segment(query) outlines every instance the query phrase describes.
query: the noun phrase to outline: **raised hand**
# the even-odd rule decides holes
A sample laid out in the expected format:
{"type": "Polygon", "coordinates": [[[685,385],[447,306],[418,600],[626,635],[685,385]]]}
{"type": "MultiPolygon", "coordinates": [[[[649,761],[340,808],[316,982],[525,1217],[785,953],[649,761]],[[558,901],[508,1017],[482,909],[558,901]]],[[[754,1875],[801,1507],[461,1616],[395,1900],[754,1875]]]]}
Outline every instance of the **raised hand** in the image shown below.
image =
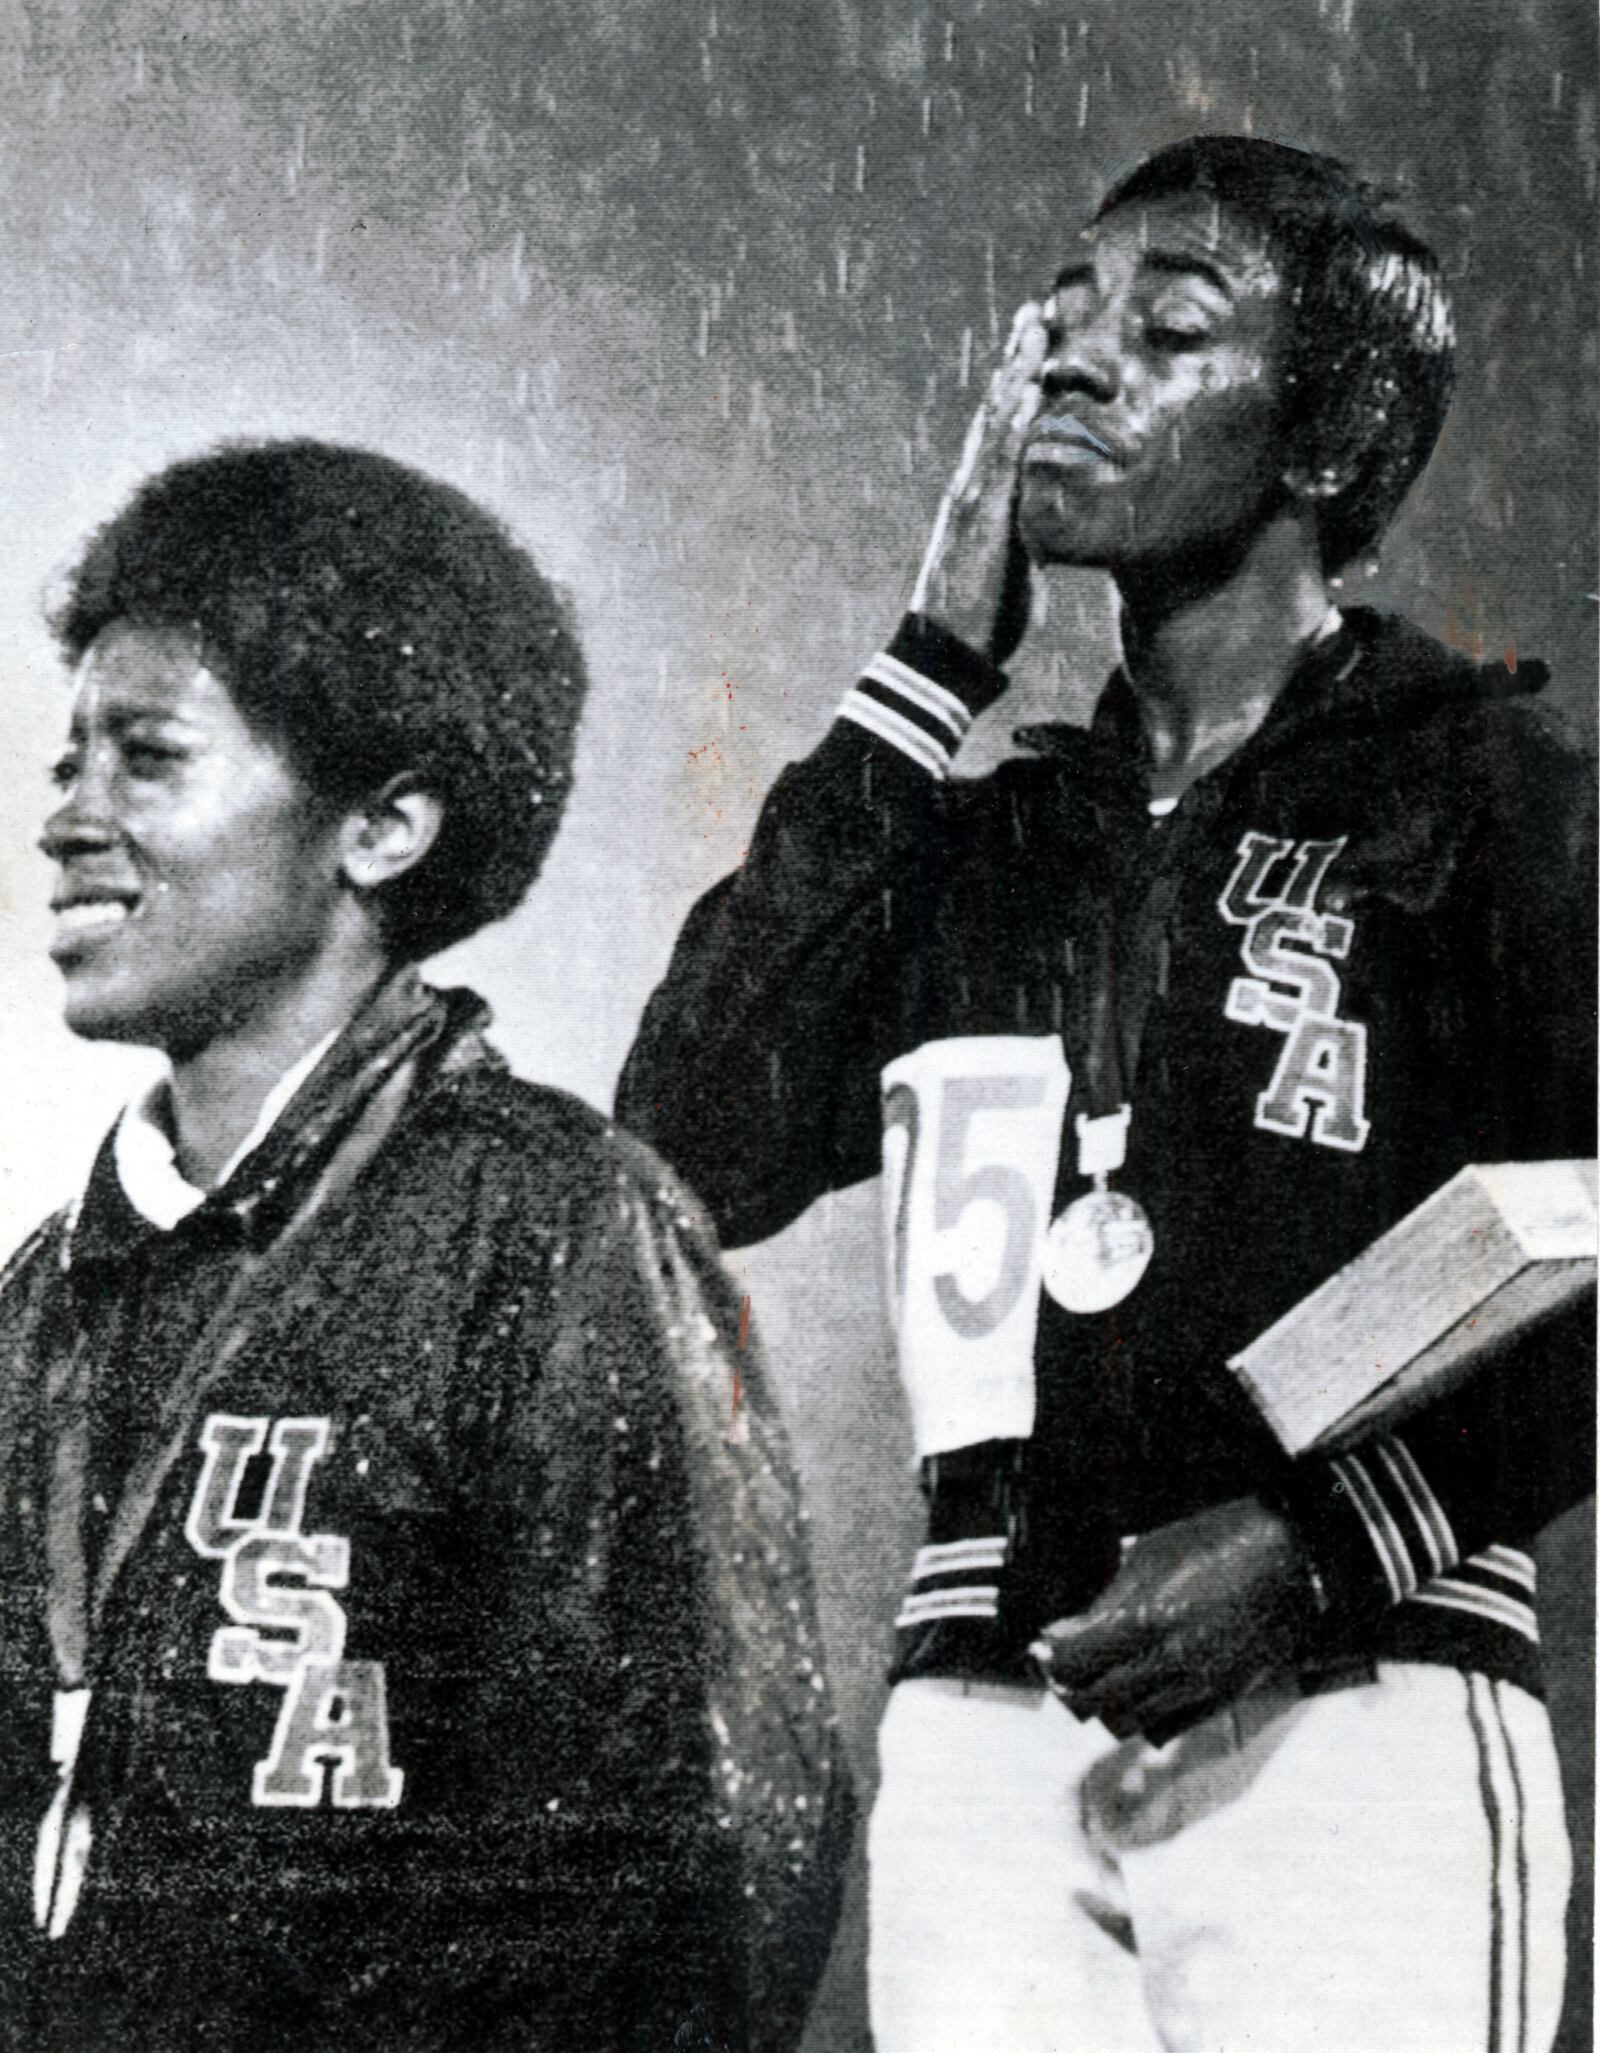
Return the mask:
{"type": "Polygon", "coordinates": [[[1015,500],[1022,443],[1041,401],[1039,375],[1048,349],[1042,307],[1029,301],[1016,314],[1002,360],[971,423],[960,460],[943,497],[911,601],[912,610],[926,614],[998,664],[1006,662],[1026,632],[1030,599],[1030,568],[1015,526],[1015,500]]]}

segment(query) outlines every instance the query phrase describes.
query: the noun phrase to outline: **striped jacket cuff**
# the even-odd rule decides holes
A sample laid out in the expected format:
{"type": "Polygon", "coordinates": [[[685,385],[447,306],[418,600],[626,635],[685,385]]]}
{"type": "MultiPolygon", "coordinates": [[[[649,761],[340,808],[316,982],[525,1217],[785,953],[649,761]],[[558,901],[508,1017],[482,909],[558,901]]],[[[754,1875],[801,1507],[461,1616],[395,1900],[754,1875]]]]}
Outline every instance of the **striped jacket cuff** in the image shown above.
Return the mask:
{"type": "Polygon", "coordinates": [[[960,639],[923,615],[907,614],[888,647],[872,658],[842,704],[840,713],[942,780],[976,716],[998,697],[1006,682],[1003,673],[960,639]]]}
{"type": "Polygon", "coordinates": [[[1314,1458],[1302,1464],[1285,1493],[1288,1508],[1302,1530],[1334,1607],[1367,1610],[1398,1605],[1458,1566],[1462,1555],[1447,1514],[1400,1434],[1369,1441],[1356,1450],[1314,1458]]]}
{"type": "Polygon", "coordinates": [[[915,1557],[908,1589],[895,1622],[897,1630],[908,1630],[956,1617],[994,1621],[997,1616],[1000,1581],[1009,1546],[1003,1535],[974,1537],[920,1547],[915,1557]]]}

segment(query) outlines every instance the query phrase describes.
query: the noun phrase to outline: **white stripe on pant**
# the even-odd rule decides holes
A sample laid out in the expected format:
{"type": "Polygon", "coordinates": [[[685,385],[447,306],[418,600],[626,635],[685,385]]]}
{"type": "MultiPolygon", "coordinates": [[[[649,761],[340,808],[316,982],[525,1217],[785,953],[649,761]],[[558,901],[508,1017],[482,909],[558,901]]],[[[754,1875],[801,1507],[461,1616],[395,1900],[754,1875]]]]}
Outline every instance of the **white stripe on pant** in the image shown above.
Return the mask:
{"type": "Polygon", "coordinates": [[[1543,1706],[1516,1687],[1444,1668],[1394,1663],[1369,1682],[1302,1699],[1294,1689],[1260,1691],[1163,1748],[1118,1743],[1036,1690],[948,1681],[904,1682],[893,1693],[880,1738],[883,1783],[871,1826],[871,2002],[876,2053],[1477,2053],[1547,2053],[1560,2015],[1570,1861],[1554,1751],[1543,1706]]]}

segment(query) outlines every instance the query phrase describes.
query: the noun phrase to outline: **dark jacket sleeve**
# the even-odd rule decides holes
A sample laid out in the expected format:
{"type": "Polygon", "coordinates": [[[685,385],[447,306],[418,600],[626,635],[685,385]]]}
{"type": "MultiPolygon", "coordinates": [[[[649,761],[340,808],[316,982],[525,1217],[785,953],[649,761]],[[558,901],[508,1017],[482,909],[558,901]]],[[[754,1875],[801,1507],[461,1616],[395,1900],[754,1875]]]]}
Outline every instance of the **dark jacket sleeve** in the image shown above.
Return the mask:
{"type": "Polygon", "coordinates": [[[644,2052],[666,2047],[780,2053],[793,2048],[827,1955],[852,1828],[852,1796],[823,1665],[797,1481],[756,1342],[689,1202],[660,1163],[619,1136],[606,1143],[602,1190],[577,1213],[546,1309],[529,1308],[542,1339],[524,1351],[522,1321],[500,1341],[506,1403],[491,1439],[508,1556],[508,1688],[535,1709],[540,1735],[531,1838],[542,1945],[560,1945],[548,1970],[562,1993],[557,2043],[644,2052]]]}
{"type": "MultiPolygon", "coordinates": [[[[1483,1162],[1583,1159],[1595,1156],[1596,874],[1594,766],[1562,740],[1538,708],[1527,704],[1503,710],[1475,767],[1480,823],[1465,856],[1466,885],[1453,924],[1475,1054],[1482,1122],[1465,1141],[1463,1159],[1483,1162]]],[[[1350,1601],[1370,1605],[1396,1601],[1493,1540],[1530,1535],[1594,1488],[1596,1389],[1593,1293],[1486,1359],[1475,1374],[1389,1434],[1380,1433],[1332,1461],[1314,1457],[1302,1463],[1292,1492],[1326,1579],[1350,1601]]]]}
{"type": "Polygon", "coordinates": [[[875,1173],[879,1148],[878,1073],[894,1052],[897,966],[918,952],[918,924],[951,848],[960,807],[943,779],[971,720],[1001,689],[1001,676],[963,644],[919,616],[908,616],[888,648],[869,664],[819,748],[783,772],[766,800],[744,866],[713,888],[690,913],[664,980],[648,1006],[617,1090],[617,1117],[675,1164],[708,1205],[726,1245],[744,1245],[777,1231],[820,1195],[875,1173]]]}

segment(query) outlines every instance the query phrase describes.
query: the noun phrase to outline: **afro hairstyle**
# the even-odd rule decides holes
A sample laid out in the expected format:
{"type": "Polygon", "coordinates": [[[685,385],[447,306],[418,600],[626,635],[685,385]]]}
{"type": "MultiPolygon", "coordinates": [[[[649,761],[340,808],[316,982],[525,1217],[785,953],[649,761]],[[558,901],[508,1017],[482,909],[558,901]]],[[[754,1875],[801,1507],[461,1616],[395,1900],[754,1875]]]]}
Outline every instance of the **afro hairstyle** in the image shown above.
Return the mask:
{"type": "Polygon", "coordinates": [[[1434,252],[1393,217],[1391,198],[1331,158],[1267,140],[1227,135],[1196,136],[1157,152],[1116,184],[1101,205],[1098,218],[1129,204],[1200,193],[1262,233],[1281,276],[1289,318],[1281,363],[1285,466],[1320,487],[1315,503],[1321,564],[1329,575],[1374,551],[1437,441],[1453,392],[1455,331],[1449,296],[1434,252]]]}
{"type": "Polygon", "coordinates": [[[354,806],[400,773],[411,773],[443,806],[441,834],[423,861],[380,892],[385,942],[395,960],[419,960],[511,912],[534,883],[567,800],[587,674],[565,603],[500,523],[455,489],[371,451],[296,439],[225,445],[151,477],[85,547],[49,624],[73,664],[112,623],[192,630],[253,731],[279,748],[309,788],[334,806],[354,806]]]}

